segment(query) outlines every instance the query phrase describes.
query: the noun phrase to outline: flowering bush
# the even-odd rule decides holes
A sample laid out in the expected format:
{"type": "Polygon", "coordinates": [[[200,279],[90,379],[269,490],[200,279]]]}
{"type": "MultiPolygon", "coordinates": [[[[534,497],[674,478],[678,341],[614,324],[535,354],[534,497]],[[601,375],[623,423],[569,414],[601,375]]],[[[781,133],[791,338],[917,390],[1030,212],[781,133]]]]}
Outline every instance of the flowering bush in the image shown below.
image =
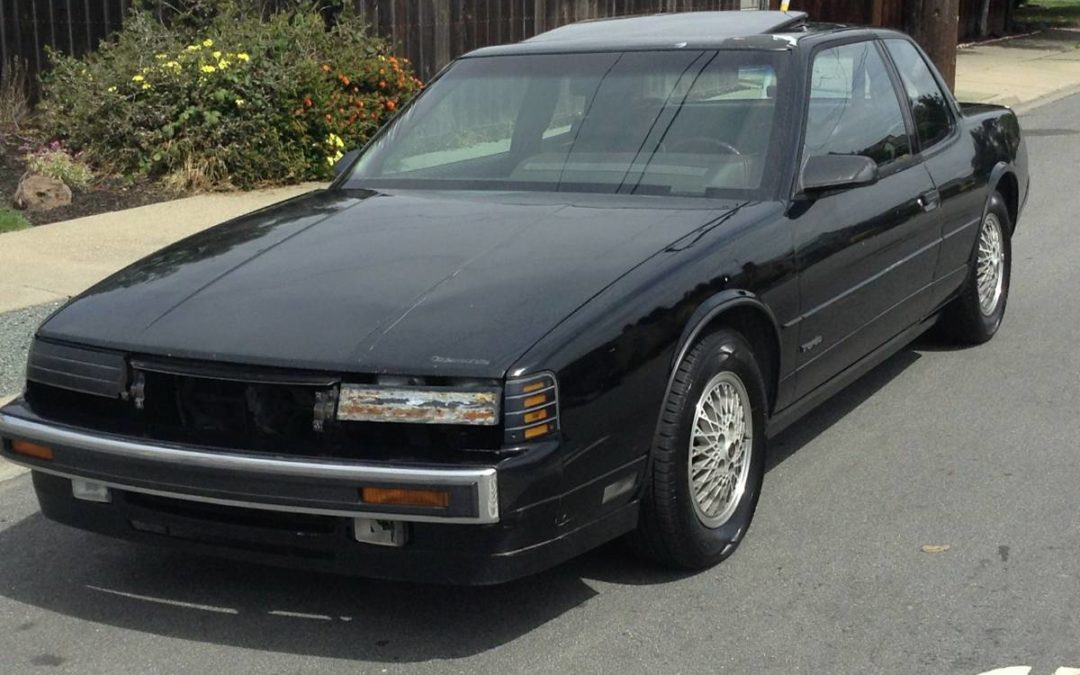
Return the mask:
{"type": "Polygon", "coordinates": [[[421,87],[405,59],[394,57],[383,40],[370,36],[354,14],[343,12],[330,30],[316,9],[299,9],[262,18],[224,10],[201,25],[178,24],[166,28],[150,12],[133,11],[120,33],[96,52],[81,59],[51,53],[53,68],[44,78],[43,114],[45,129],[105,172],[163,178],[172,188],[193,189],[254,186],[327,178],[335,161],[348,149],[359,146],[421,87]]]}
{"type": "Polygon", "coordinates": [[[85,190],[93,179],[93,172],[82,160],[80,156],[70,154],[59,141],[55,141],[46,146],[27,154],[27,168],[30,173],[44,175],[61,181],[74,190],[85,190]]]}

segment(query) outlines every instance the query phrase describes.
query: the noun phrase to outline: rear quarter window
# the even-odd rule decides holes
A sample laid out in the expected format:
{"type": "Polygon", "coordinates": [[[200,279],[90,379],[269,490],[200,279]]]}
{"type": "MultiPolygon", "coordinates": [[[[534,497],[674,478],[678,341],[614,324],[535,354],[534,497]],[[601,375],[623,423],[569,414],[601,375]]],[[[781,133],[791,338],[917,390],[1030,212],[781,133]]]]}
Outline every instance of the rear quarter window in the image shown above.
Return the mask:
{"type": "Polygon", "coordinates": [[[953,119],[946,95],[938,83],[925,59],[911,43],[901,39],[890,39],[883,41],[899,72],[912,112],[922,151],[930,148],[944,140],[951,134],[953,119]]]}

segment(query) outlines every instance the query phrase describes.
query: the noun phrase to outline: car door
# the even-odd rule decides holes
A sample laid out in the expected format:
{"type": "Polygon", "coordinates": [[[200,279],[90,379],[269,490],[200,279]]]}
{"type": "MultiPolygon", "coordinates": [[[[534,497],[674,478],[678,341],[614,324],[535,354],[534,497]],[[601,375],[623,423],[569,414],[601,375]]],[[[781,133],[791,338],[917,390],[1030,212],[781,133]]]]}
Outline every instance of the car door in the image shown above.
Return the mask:
{"type": "Polygon", "coordinates": [[[945,301],[958,289],[965,279],[986,196],[980,188],[985,184],[986,176],[978,177],[978,171],[988,169],[971,160],[976,153],[971,136],[962,137],[958,127],[957,109],[953,99],[923,54],[915,44],[904,38],[890,38],[882,41],[896,68],[913,118],[919,158],[925,164],[941,195],[941,223],[943,240],[936,273],[932,302],[934,306],[945,301]]]}
{"type": "Polygon", "coordinates": [[[936,214],[937,194],[928,171],[914,157],[909,120],[897,89],[897,82],[877,41],[863,41],[822,47],[812,55],[802,148],[802,162],[816,155],[849,154],[868,156],[878,162],[879,180],[874,184],[796,200],[790,212],[795,230],[801,306],[796,396],[807,394],[922,318],[929,311],[929,291],[937,262],[941,234],[936,214]]]}

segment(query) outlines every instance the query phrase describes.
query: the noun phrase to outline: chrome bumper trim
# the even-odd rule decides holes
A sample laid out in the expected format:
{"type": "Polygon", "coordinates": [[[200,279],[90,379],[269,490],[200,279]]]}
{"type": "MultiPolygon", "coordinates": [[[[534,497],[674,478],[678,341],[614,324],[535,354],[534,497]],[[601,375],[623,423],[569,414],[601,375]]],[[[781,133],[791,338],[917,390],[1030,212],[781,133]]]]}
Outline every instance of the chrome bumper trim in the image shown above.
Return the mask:
{"type": "MultiPolygon", "coordinates": [[[[442,517],[435,515],[400,514],[366,511],[314,509],[256,502],[226,500],[182,493],[165,492],[88,478],[115,488],[188,500],[278,511],[426,522],[485,524],[499,522],[497,471],[492,467],[468,469],[438,469],[382,466],[325,461],[304,461],[236,454],[198,451],[177,446],[150,444],[44,424],[0,413],[0,435],[52,445],[74,448],[116,456],[182,467],[227,471],[242,471],[280,477],[350,480],[359,483],[374,482],[431,487],[446,486],[476,486],[478,515],[474,517],[442,517]]],[[[67,477],[76,477],[37,463],[23,462],[8,455],[8,459],[33,469],[67,477]]]]}

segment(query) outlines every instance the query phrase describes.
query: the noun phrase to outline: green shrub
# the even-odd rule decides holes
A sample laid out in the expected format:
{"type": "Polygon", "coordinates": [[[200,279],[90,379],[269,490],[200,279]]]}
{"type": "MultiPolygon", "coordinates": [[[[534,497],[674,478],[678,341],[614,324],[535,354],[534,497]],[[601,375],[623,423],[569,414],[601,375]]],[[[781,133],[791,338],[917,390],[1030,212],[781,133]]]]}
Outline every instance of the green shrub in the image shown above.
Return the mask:
{"type": "Polygon", "coordinates": [[[31,225],[21,214],[14,210],[6,207],[0,207],[0,233],[9,232],[29,228],[31,225]]]}
{"type": "Polygon", "coordinates": [[[27,168],[30,173],[44,175],[61,181],[74,190],[86,190],[93,178],[93,171],[77,156],[71,156],[60,142],[54,142],[26,156],[27,168]]]}
{"type": "Polygon", "coordinates": [[[165,27],[150,12],[133,10],[118,35],[91,55],[79,59],[51,53],[53,68],[43,79],[42,111],[45,129],[106,173],[163,178],[170,187],[182,189],[243,188],[327,178],[343,149],[361,146],[382,123],[420,88],[406,61],[392,56],[385,41],[371,36],[353,12],[343,11],[329,30],[321,13],[311,6],[261,17],[223,2],[205,21],[177,21],[165,27]]]}

